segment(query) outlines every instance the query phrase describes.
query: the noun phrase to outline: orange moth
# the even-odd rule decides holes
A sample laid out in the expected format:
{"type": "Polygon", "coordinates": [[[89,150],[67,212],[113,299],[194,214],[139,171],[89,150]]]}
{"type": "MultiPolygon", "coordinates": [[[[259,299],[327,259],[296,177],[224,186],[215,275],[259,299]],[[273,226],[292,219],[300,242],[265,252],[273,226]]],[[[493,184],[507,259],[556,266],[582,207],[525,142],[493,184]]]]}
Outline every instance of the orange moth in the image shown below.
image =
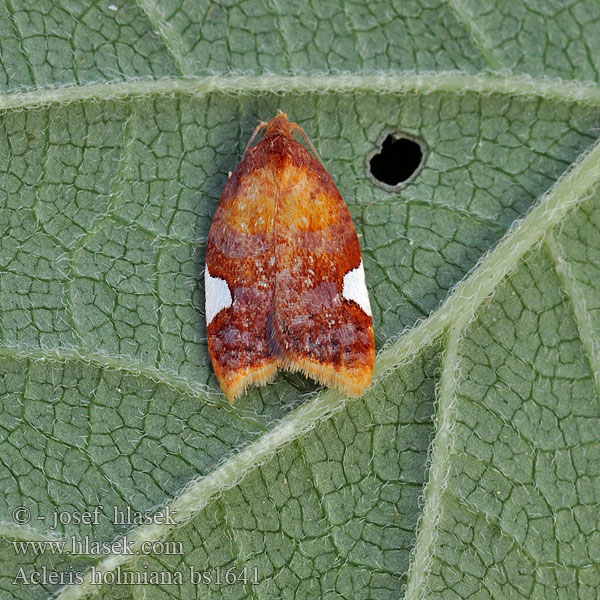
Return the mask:
{"type": "Polygon", "coordinates": [[[263,385],[273,378],[279,368],[301,372],[321,383],[351,396],[361,395],[371,384],[375,357],[373,325],[359,241],[347,206],[302,129],[281,113],[257,127],[241,163],[229,178],[213,220],[208,239],[205,275],[206,315],[209,354],[223,391],[231,403],[252,384],[263,385]],[[295,130],[304,136],[315,156],[291,136],[295,130]],[[262,139],[254,146],[249,146],[262,128],[262,139]]]}

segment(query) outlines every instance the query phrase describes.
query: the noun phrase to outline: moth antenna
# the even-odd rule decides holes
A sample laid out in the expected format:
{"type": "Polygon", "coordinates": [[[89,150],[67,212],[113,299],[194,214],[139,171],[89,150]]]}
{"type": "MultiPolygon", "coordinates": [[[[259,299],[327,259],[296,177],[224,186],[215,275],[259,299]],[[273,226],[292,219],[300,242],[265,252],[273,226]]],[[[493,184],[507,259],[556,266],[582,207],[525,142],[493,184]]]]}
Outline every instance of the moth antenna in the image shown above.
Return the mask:
{"type": "Polygon", "coordinates": [[[322,163],[322,161],[320,158],[319,154],[314,146],[303,129],[302,127],[295,123],[292,123],[293,128],[298,130],[301,134],[309,146],[316,158],[322,163]]]}
{"type": "Polygon", "coordinates": [[[252,135],[245,148],[244,153],[245,154],[248,150],[254,140],[261,129],[267,126],[267,122],[262,121],[258,124],[255,129],[252,135]]]}

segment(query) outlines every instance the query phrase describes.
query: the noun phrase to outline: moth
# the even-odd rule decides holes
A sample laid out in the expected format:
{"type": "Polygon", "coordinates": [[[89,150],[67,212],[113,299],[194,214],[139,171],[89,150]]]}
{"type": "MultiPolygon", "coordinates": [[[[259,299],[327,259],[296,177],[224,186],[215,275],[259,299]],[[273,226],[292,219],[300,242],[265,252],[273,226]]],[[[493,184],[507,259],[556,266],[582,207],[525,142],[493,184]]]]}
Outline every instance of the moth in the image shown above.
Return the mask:
{"type": "Polygon", "coordinates": [[[208,237],[205,276],[205,305],[209,354],[222,389],[231,403],[253,384],[264,385],[273,378],[279,368],[301,372],[324,385],[335,388],[350,396],[362,395],[372,381],[375,355],[373,323],[359,240],[348,208],[302,128],[281,112],[271,120],[259,124],[251,138],[242,161],[229,178],[214,217],[208,237]],[[292,136],[295,130],[302,135],[314,154],[292,136]],[[251,145],[260,131],[264,133],[257,145],[251,145]]]}

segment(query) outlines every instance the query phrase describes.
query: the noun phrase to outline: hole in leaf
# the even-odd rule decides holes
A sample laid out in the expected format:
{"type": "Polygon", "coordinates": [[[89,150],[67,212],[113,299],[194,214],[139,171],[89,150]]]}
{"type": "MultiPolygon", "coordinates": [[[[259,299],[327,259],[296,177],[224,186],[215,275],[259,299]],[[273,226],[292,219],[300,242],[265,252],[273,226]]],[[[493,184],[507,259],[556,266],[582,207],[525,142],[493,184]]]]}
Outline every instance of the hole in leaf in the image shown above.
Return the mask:
{"type": "Polygon", "coordinates": [[[402,188],[412,182],[424,164],[426,153],[426,147],[423,142],[397,132],[385,133],[383,139],[378,148],[368,159],[368,168],[373,181],[382,187],[394,191],[402,188]]]}

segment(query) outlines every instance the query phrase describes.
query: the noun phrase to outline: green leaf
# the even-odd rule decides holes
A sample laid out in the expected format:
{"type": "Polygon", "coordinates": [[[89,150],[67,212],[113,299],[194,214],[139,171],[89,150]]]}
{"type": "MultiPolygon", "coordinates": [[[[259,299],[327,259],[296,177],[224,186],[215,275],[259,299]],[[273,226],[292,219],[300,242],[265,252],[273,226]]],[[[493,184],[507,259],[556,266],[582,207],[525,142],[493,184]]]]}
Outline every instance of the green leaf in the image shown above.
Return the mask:
{"type": "Polygon", "coordinates": [[[595,30],[600,8],[590,0],[570,4],[412,1],[280,3],[263,2],[49,2],[0,3],[0,482],[0,596],[18,599],[134,598],[347,598],[351,599],[596,598],[600,582],[600,220],[598,123],[600,50],[595,30]],[[373,310],[378,353],[375,383],[363,398],[351,401],[298,375],[282,374],[267,388],[254,388],[231,408],[221,395],[207,355],[202,272],[207,231],[229,172],[238,163],[255,124],[283,109],[305,129],[348,203],[361,238],[373,310]],[[411,185],[394,194],[375,185],[368,172],[368,158],[390,129],[422,140],[428,149],[425,167],[411,185]],[[130,509],[176,521],[128,525],[114,516],[130,509]],[[122,552],[126,541],[137,555],[122,552]]]}

